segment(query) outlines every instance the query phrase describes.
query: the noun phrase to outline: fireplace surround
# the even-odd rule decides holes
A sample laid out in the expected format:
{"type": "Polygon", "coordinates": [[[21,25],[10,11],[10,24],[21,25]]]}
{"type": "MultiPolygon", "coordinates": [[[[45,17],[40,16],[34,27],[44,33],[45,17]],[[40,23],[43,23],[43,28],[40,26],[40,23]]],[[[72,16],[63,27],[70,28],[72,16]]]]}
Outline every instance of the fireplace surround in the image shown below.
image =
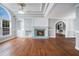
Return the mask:
{"type": "Polygon", "coordinates": [[[34,38],[48,38],[48,27],[46,26],[35,26],[37,27],[33,27],[33,35],[32,33],[33,37],[34,38]]]}

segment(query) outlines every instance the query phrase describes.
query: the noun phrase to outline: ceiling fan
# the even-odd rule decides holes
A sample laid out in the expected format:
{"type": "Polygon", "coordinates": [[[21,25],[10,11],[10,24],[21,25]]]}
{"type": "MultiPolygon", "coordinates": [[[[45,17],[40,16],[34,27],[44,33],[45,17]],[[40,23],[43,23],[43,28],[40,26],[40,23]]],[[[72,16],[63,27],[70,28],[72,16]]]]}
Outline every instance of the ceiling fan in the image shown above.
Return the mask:
{"type": "Polygon", "coordinates": [[[18,3],[19,7],[19,9],[18,13],[20,14],[24,14],[24,7],[27,5],[24,3],[18,3]]]}

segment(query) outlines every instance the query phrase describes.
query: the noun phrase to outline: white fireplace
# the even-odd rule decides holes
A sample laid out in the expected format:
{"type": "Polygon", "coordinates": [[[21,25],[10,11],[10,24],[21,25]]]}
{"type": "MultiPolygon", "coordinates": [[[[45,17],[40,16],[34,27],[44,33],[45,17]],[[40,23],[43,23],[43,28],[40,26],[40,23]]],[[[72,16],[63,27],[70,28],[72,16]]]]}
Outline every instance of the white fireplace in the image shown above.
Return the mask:
{"type": "Polygon", "coordinates": [[[34,28],[33,26],[33,31],[32,35],[34,36],[31,37],[35,38],[38,38],[43,39],[44,38],[48,38],[48,27],[46,26],[35,26],[34,28]]]}
{"type": "Polygon", "coordinates": [[[33,20],[33,30],[32,33],[33,31],[32,36],[34,38],[48,38],[48,19],[46,18],[35,18],[37,19],[33,20]]]}
{"type": "Polygon", "coordinates": [[[34,38],[48,38],[48,19],[46,18],[40,17],[36,17],[38,18],[34,18],[22,19],[20,23],[21,24],[20,29],[17,30],[17,36],[20,37],[25,38],[29,37],[34,38]]]}

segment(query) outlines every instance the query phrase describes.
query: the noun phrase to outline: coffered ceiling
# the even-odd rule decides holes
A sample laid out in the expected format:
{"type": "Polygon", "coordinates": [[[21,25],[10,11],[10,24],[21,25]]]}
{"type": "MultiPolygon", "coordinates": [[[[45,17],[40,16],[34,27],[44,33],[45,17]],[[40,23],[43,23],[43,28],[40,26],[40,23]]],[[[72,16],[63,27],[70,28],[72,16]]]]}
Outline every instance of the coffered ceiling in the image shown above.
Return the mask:
{"type": "MultiPolygon", "coordinates": [[[[3,3],[3,5],[11,11],[14,15],[19,16],[44,16],[47,10],[50,5],[51,4],[45,3],[25,3],[24,10],[24,14],[22,15],[18,13],[19,9],[19,6],[21,6],[17,3],[3,3]]],[[[53,4],[52,5],[53,7],[53,4]]]]}
{"type": "Polygon", "coordinates": [[[18,13],[19,9],[19,6],[21,6],[17,3],[2,3],[2,5],[3,5],[11,12],[18,18],[18,17],[21,18],[22,16],[22,18],[30,16],[37,16],[35,17],[40,16],[46,16],[46,15],[50,17],[51,19],[51,17],[53,18],[56,17],[54,18],[58,17],[57,18],[61,17],[59,18],[64,17],[70,13],[73,13],[75,10],[75,5],[77,4],[73,3],[23,3],[25,4],[24,9],[24,14],[20,14],[18,13]]]}

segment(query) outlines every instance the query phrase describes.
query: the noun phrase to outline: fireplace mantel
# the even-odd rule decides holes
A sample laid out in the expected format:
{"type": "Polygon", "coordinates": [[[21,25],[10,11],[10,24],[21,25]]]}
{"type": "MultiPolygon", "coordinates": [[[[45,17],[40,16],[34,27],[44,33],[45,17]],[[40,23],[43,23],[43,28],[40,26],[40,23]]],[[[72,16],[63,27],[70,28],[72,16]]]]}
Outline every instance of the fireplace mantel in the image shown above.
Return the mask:
{"type": "Polygon", "coordinates": [[[33,26],[33,28],[48,28],[48,26],[33,26]]]}

